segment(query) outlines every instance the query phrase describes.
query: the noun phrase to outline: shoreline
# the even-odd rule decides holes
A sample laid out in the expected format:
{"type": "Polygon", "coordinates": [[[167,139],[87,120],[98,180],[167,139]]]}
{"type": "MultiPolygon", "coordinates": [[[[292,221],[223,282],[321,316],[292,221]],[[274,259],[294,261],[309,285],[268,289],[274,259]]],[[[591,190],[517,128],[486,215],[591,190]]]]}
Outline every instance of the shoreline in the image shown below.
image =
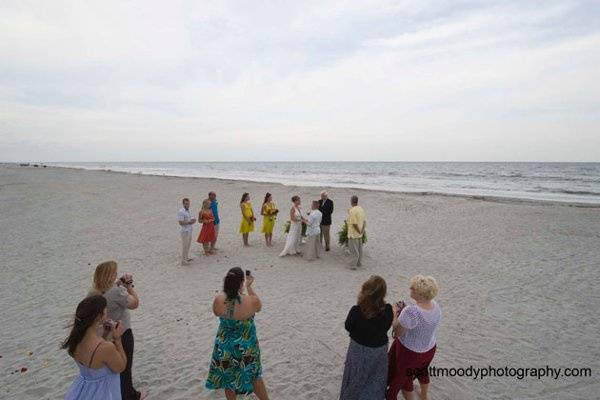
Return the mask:
{"type": "MultiPolygon", "coordinates": [[[[44,165],[48,168],[55,168],[94,172],[98,172],[122,174],[136,176],[144,176],[172,178],[207,180],[213,180],[221,182],[245,182],[253,184],[266,184],[279,185],[283,187],[293,187],[331,189],[346,189],[364,192],[377,193],[398,194],[403,196],[418,197],[462,198],[462,199],[505,204],[535,205],[568,207],[600,209],[600,203],[592,203],[565,201],[522,198],[518,197],[479,195],[475,195],[429,191],[415,192],[365,188],[349,186],[336,186],[326,185],[322,186],[312,185],[285,184],[280,182],[266,181],[257,181],[242,179],[191,176],[173,175],[165,174],[137,173],[122,171],[116,171],[109,169],[90,169],[74,166],[59,166],[43,164],[38,165],[44,165]]],[[[12,166],[24,168],[15,163],[12,166]]]]}

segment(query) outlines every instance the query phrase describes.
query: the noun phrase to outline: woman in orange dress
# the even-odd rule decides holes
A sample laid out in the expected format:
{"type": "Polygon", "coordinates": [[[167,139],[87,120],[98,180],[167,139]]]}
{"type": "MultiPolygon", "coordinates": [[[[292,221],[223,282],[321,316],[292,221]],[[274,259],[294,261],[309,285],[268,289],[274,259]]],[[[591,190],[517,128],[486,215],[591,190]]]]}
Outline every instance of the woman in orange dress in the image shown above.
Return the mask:
{"type": "Polygon", "coordinates": [[[197,242],[202,244],[204,251],[207,256],[214,254],[214,246],[216,242],[216,232],[214,222],[215,220],[211,208],[211,202],[209,199],[205,199],[202,204],[202,208],[200,211],[198,221],[202,223],[202,226],[197,242]]]}

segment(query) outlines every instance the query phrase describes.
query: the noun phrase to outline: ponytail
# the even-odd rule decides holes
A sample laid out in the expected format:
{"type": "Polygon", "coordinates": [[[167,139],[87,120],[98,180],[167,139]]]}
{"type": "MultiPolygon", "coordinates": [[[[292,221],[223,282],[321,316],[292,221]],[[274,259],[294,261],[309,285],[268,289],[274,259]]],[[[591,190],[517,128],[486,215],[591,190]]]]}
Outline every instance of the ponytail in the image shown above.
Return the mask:
{"type": "Polygon", "coordinates": [[[82,300],[77,307],[71,331],[66,340],[62,343],[61,348],[63,349],[67,349],[69,354],[73,356],[78,345],[82,341],[84,336],[87,331],[94,323],[99,315],[101,315],[106,307],[107,303],[106,299],[101,295],[93,295],[82,300]]]}
{"type": "Polygon", "coordinates": [[[224,279],[224,285],[223,290],[226,294],[227,300],[231,300],[235,299],[239,297],[239,293],[240,287],[244,279],[244,274],[243,270],[239,267],[235,267],[230,269],[224,279]]]}

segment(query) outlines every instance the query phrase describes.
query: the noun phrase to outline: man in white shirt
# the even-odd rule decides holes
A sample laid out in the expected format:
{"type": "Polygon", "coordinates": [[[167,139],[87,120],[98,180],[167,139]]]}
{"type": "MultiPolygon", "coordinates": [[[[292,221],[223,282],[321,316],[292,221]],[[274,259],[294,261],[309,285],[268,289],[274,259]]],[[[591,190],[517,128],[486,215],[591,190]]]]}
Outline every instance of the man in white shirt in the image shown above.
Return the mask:
{"type": "Polygon", "coordinates": [[[193,218],[189,210],[190,201],[187,197],[182,200],[183,206],[177,213],[178,222],[180,226],[180,231],[182,242],[182,254],[181,265],[186,265],[190,263],[193,259],[189,257],[189,250],[190,248],[193,230],[193,226],[196,222],[196,218],[193,218]]]}
{"type": "Polygon", "coordinates": [[[307,236],[307,241],[306,260],[313,260],[316,258],[320,258],[320,254],[322,249],[320,239],[321,228],[322,214],[319,210],[319,201],[313,201],[312,203],[311,210],[307,218],[308,224],[306,232],[307,236]]]}

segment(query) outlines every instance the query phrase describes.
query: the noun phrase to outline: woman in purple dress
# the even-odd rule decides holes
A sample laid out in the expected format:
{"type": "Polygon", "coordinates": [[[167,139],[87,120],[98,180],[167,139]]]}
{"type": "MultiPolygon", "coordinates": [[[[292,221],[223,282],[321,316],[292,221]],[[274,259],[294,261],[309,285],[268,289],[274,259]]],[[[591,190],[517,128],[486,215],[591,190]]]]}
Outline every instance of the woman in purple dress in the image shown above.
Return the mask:
{"type": "Polygon", "coordinates": [[[65,400],[121,400],[121,389],[120,374],[126,367],[127,359],[121,341],[123,329],[120,323],[106,319],[106,299],[100,295],[93,295],[80,302],[77,308],[71,332],[62,345],[62,349],[67,349],[70,356],[75,360],[80,372],[65,395],[65,400]],[[103,326],[104,336],[111,334],[112,340],[108,341],[98,334],[98,326],[103,326]]]}

